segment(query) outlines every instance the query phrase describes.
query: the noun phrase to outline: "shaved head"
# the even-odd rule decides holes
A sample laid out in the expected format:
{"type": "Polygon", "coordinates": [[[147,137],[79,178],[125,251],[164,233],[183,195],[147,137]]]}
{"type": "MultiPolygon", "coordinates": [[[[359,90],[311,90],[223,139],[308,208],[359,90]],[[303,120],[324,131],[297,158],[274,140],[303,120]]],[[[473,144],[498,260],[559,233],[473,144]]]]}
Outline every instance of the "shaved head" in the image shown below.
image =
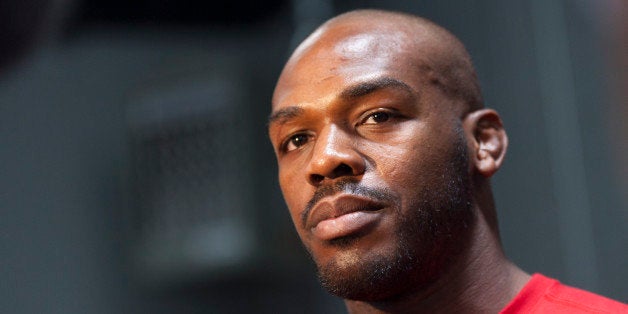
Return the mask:
{"type": "Polygon", "coordinates": [[[305,56],[316,57],[310,53],[324,45],[362,34],[375,33],[382,34],[385,40],[387,34],[394,33],[401,39],[398,44],[414,58],[411,66],[416,67],[428,79],[429,83],[439,88],[442,92],[455,99],[463,114],[480,109],[484,106],[480,87],[471,58],[466,49],[457,37],[442,27],[427,19],[405,13],[375,10],[357,10],[339,15],[329,20],[318,28],[297,47],[287,64],[283,72],[292,71],[292,66],[305,56]]]}
{"type": "Polygon", "coordinates": [[[275,141],[280,164],[280,182],[298,230],[319,267],[320,280],[330,292],[348,299],[378,301],[427,288],[450,268],[467,247],[468,233],[474,223],[466,139],[462,127],[463,116],[481,106],[480,93],[470,59],[462,44],[446,30],[424,19],[403,14],[366,10],[343,14],[324,23],[299,45],[288,61],[279,79],[273,98],[273,112],[270,118],[270,135],[275,141]],[[319,223],[347,211],[379,206],[388,208],[377,230],[355,245],[356,231],[348,227],[337,231],[330,229],[312,232],[319,223]],[[332,196],[344,193],[353,194],[364,193],[369,200],[353,199],[330,205],[332,196]],[[304,185],[312,188],[313,194],[301,193],[304,185]],[[347,144],[336,146],[345,139],[347,144]]]}
{"type": "MultiPolygon", "coordinates": [[[[348,307],[358,313],[360,306],[383,306],[393,312],[417,312],[407,310],[412,299],[424,301],[438,288],[460,280],[463,288],[469,265],[488,244],[496,255],[500,253],[496,223],[488,178],[498,169],[505,152],[507,140],[497,113],[483,106],[479,84],[469,55],[461,42],[448,31],[426,19],[401,13],[370,10],[359,10],[339,15],[320,26],[298,46],[287,62],[279,78],[273,96],[272,112],[269,118],[269,135],[277,156],[280,186],[297,232],[317,266],[321,281],[328,291],[345,299],[348,307]]],[[[445,287],[443,295],[452,294],[452,290],[445,287]]]]}

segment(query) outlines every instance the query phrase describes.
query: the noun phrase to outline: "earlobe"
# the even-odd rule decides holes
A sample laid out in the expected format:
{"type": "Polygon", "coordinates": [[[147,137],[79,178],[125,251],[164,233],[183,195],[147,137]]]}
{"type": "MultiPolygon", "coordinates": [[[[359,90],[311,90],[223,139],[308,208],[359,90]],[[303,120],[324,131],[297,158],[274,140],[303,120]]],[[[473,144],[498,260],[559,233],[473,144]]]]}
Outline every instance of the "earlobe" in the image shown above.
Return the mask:
{"type": "Polygon", "coordinates": [[[498,113],[491,109],[482,109],[470,113],[464,118],[463,125],[469,141],[470,155],[470,163],[472,163],[476,171],[485,177],[491,177],[500,167],[502,163],[507,149],[508,141],[501,119],[498,113]]]}

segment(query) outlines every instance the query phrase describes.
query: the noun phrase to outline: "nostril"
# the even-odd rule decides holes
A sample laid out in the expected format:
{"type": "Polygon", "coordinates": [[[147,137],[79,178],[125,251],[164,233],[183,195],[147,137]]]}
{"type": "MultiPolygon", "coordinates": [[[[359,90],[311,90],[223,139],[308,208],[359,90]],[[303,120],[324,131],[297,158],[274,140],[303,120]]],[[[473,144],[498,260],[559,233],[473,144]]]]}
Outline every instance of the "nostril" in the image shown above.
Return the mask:
{"type": "Polygon", "coordinates": [[[343,176],[353,175],[353,169],[349,166],[343,163],[342,163],[335,168],[333,173],[335,178],[343,176]]]}
{"type": "Polygon", "coordinates": [[[310,177],[311,182],[314,184],[318,184],[323,181],[324,177],[324,176],[316,174],[311,174],[310,177]]]}

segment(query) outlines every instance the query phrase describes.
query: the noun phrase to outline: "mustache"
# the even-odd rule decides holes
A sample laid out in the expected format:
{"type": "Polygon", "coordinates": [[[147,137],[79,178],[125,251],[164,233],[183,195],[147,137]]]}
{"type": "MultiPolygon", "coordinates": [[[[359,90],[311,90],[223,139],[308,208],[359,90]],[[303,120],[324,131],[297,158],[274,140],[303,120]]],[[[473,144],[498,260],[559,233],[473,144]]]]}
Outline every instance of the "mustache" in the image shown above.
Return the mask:
{"type": "Polygon", "coordinates": [[[362,196],[370,198],[376,201],[390,203],[394,201],[394,197],[392,191],[386,188],[374,188],[361,185],[360,183],[350,179],[343,180],[339,180],[330,185],[323,185],[319,186],[310,200],[309,200],[301,214],[301,222],[303,226],[306,226],[306,222],[312,209],[314,208],[319,201],[326,197],[332,196],[335,194],[342,192],[349,194],[362,196]]]}

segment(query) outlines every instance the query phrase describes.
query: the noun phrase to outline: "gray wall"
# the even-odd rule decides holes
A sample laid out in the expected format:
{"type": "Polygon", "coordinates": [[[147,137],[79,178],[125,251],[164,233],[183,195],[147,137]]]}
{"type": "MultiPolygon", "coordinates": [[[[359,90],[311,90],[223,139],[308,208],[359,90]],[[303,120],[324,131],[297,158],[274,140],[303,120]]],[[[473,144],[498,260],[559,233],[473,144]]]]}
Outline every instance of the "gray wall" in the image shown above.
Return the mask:
{"type": "Polygon", "coordinates": [[[333,13],[366,6],[402,10],[423,15],[449,28],[466,43],[476,63],[488,106],[500,111],[511,141],[506,163],[493,182],[506,254],[529,272],[542,272],[569,284],[628,301],[628,240],[626,234],[628,202],[617,164],[627,162],[612,155],[614,141],[607,121],[613,107],[605,87],[609,71],[601,49],[599,22],[591,10],[591,1],[474,1],[338,1],[316,6],[317,10],[293,10],[287,5],[272,18],[254,26],[164,27],[112,24],[75,27],[69,37],[48,39],[0,76],[0,206],[2,210],[0,246],[0,313],[192,313],[295,312],[318,313],[343,312],[342,303],[318,288],[311,265],[298,242],[276,184],[275,160],[264,129],[273,85],[291,46],[319,21],[333,13]],[[202,192],[193,193],[195,186],[231,187],[204,200],[202,192]],[[220,175],[214,180],[188,173],[199,164],[220,175]],[[146,167],[146,153],[160,152],[156,167],[146,167]],[[207,218],[219,216],[234,229],[220,229],[207,218]],[[184,199],[187,207],[164,206],[169,197],[184,199]],[[230,232],[241,236],[240,243],[226,242],[234,237],[219,238],[230,232]],[[179,184],[186,186],[176,194],[166,194],[179,184]],[[308,23],[294,24],[293,13],[308,23]],[[177,146],[182,139],[192,139],[189,146],[177,146]],[[157,255],[138,254],[152,249],[157,255]],[[238,246],[237,254],[225,248],[238,246]]]}

